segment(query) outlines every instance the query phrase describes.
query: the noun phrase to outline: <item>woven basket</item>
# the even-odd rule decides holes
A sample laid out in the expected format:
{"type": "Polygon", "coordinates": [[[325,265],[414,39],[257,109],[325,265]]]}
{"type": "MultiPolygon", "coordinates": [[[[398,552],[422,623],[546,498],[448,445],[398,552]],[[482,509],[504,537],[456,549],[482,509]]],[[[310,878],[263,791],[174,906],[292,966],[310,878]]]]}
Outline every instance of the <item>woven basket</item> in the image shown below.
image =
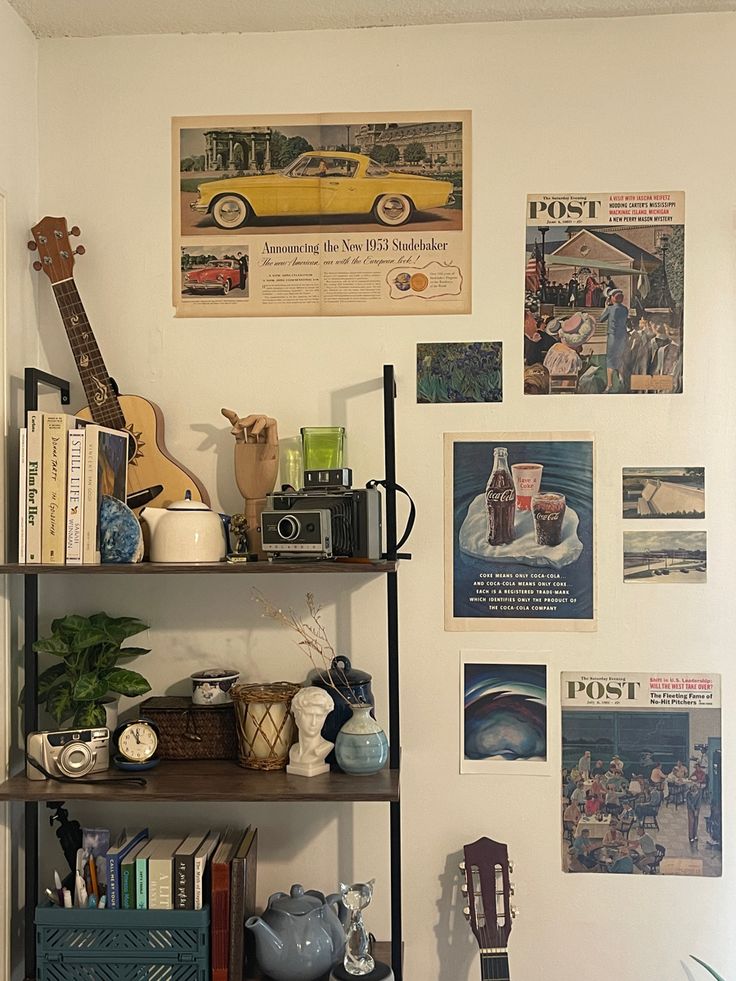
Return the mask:
{"type": "Polygon", "coordinates": [[[267,770],[285,769],[288,761],[289,750],[294,741],[296,730],[290,708],[292,699],[301,686],[286,682],[278,682],[270,684],[235,685],[230,692],[235,708],[239,753],[238,758],[241,766],[252,769],[267,770]]]}
{"type": "Polygon", "coordinates": [[[234,709],[232,705],[205,707],[194,706],[191,699],[186,697],[165,696],[149,698],[141,704],[141,713],[155,723],[159,730],[159,754],[162,759],[177,760],[216,759],[238,759],[238,740],[236,730],[234,709]]]}

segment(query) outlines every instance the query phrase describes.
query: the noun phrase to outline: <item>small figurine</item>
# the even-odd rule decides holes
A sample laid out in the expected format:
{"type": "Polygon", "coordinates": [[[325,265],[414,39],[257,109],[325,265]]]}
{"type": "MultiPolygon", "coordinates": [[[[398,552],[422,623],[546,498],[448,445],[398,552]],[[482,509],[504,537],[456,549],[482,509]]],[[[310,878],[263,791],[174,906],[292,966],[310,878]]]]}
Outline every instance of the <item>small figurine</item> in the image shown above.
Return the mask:
{"type": "Polygon", "coordinates": [[[259,558],[266,558],[261,548],[260,529],[260,517],[265,505],[266,495],[273,491],[278,473],[279,454],[277,420],[262,414],[252,414],[242,418],[233,410],[224,408],[220,411],[231,423],[231,432],[235,438],[234,461],[236,482],[245,502],[247,553],[258,553],[259,558]]]}
{"type": "Polygon", "coordinates": [[[234,546],[233,551],[228,554],[227,558],[228,562],[243,562],[248,561],[248,543],[247,539],[248,521],[245,514],[239,513],[231,515],[229,526],[234,546]]]}
{"type": "Polygon", "coordinates": [[[343,903],[349,911],[350,921],[346,931],[346,944],[344,960],[344,966],[349,975],[366,976],[374,970],[375,962],[371,954],[370,938],[363,922],[363,910],[371,903],[375,878],[366,883],[356,883],[352,885],[340,884],[340,892],[343,903]]]}
{"type": "Polygon", "coordinates": [[[324,689],[311,686],[300,689],[293,697],[291,707],[299,733],[299,740],[290,748],[290,763],[286,766],[287,773],[309,777],[328,772],[330,768],[325,762],[325,758],[335,745],[321,736],[321,731],[327,715],[335,708],[332,698],[324,689]]]}

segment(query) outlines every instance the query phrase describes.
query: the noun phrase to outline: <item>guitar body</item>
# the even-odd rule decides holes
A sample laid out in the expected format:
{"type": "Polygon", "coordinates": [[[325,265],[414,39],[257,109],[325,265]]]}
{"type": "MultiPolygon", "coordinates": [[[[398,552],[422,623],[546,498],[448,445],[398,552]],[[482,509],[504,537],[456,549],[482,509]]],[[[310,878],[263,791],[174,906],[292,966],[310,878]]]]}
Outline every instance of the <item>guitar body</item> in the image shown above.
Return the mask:
{"type": "Polygon", "coordinates": [[[69,231],[66,218],[46,216],[31,230],[34,239],[28,242],[29,250],[38,251],[40,259],[33,263],[35,270],[44,272],[50,280],[88,403],[78,414],[81,418],[115,430],[126,431],[131,435],[128,470],[128,504],[136,509],[151,503],[159,508],[184,499],[188,490],[192,498],[210,504],[206,489],[194,474],[171,457],[164,446],[164,418],[158,406],[143,397],[132,395],[120,396],[106,368],[72,275],[75,254],[84,254],[84,247],[70,248],[69,235],[79,235],[79,229],[75,226],[69,231]]]}
{"type": "MultiPolygon", "coordinates": [[[[167,507],[170,503],[184,499],[186,491],[190,491],[193,499],[202,501],[209,506],[210,502],[207,492],[199,479],[190,471],[171,457],[164,444],[164,417],[159,407],[142,396],[132,395],[118,395],[117,399],[125,418],[126,428],[131,435],[131,455],[128,468],[128,494],[132,495],[147,488],[163,484],[163,491],[149,502],[156,507],[167,507]]],[[[88,406],[74,414],[83,419],[95,421],[88,406]]]]}

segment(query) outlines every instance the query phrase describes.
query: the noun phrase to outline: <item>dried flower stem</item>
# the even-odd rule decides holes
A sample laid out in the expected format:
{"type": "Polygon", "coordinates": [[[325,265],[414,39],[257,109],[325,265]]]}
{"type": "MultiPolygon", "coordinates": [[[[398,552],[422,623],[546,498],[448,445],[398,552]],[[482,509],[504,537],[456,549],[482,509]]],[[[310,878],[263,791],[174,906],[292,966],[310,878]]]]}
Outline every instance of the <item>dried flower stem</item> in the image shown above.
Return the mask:
{"type": "Polygon", "coordinates": [[[295,643],[304,651],[323,683],[348,705],[359,704],[353,700],[348,680],[343,667],[337,663],[337,655],[320,618],[322,607],[316,600],[311,592],[306,593],[306,601],[309,614],[309,620],[301,619],[291,607],[285,610],[275,606],[260,590],[253,588],[253,598],[263,607],[263,615],[295,631],[299,638],[295,643]],[[334,682],[333,671],[346,690],[345,692],[334,682]]]}

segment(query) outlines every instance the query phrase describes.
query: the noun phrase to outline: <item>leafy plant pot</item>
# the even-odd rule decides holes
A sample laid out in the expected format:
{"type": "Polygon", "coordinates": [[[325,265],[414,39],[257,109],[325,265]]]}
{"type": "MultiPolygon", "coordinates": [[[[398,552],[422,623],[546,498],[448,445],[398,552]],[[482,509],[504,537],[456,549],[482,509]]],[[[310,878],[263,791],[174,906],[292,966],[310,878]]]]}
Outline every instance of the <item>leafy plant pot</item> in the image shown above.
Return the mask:
{"type": "Polygon", "coordinates": [[[383,769],[388,759],[388,740],[382,728],[370,714],[372,706],[367,704],[351,705],[352,713],[351,718],[343,725],[337,735],[335,743],[335,757],[340,768],[346,773],[357,775],[370,775],[383,769]]]}
{"type": "Polygon", "coordinates": [[[112,734],[118,726],[119,704],[120,700],[118,695],[106,695],[101,701],[105,711],[106,719],[105,724],[112,734]]]}

